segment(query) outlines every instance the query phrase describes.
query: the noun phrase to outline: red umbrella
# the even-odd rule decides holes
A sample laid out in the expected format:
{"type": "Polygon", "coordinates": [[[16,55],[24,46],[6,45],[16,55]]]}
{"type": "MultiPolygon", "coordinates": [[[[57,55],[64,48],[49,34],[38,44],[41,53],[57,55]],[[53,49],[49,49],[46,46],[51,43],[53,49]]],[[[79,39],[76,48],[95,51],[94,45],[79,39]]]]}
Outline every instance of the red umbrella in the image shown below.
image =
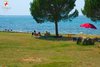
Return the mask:
{"type": "Polygon", "coordinates": [[[87,23],[83,23],[85,24],[81,24],[80,27],[89,28],[93,29],[97,29],[93,24],[87,23]]]}

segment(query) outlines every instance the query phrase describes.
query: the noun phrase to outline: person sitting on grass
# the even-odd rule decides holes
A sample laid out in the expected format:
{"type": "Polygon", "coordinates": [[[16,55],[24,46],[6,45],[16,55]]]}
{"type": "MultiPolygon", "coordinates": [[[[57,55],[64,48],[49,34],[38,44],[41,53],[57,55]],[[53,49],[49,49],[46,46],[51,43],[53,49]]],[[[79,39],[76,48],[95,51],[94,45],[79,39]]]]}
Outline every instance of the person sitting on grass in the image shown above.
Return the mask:
{"type": "Polygon", "coordinates": [[[35,29],[33,33],[32,31],[32,36],[37,34],[36,33],[36,32],[35,29]]]}
{"type": "Polygon", "coordinates": [[[38,32],[38,36],[41,36],[41,34],[42,33],[38,32]]]}
{"type": "Polygon", "coordinates": [[[50,32],[46,31],[47,32],[43,35],[47,36],[50,36],[50,32]]]}
{"type": "Polygon", "coordinates": [[[36,33],[32,34],[35,35],[33,36],[37,38],[41,37],[41,32],[36,33]]]}
{"type": "Polygon", "coordinates": [[[82,37],[78,37],[77,40],[77,44],[81,44],[83,38],[82,37]]]}

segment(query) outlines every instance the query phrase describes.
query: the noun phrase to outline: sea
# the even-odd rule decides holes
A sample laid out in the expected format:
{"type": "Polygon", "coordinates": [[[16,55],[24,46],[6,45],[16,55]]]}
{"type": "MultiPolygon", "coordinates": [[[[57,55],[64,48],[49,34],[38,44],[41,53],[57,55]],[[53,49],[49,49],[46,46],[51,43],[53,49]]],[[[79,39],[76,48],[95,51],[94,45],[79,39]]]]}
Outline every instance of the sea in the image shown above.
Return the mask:
{"type": "MultiPolygon", "coordinates": [[[[49,20],[47,23],[47,21],[43,23],[40,23],[42,24],[36,22],[33,18],[33,17],[29,15],[30,16],[22,15],[18,16],[17,14],[17,16],[13,15],[12,17],[12,15],[6,16],[7,15],[3,15],[1,16],[0,17],[0,31],[5,31],[5,29],[8,30],[12,30],[14,32],[33,32],[35,30],[38,32],[45,33],[45,31],[48,31],[53,34],[55,33],[55,24],[53,22],[49,22],[49,20]]],[[[69,33],[73,34],[77,34],[81,33],[85,34],[100,35],[100,21],[95,22],[91,21],[92,20],[84,16],[79,16],[71,20],[63,20],[59,21],[58,26],[59,30],[59,34],[69,34],[69,33]],[[88,28],[90,29],[80,27],[81,23],[82,24],[84,23],[90,23],[96,26],[97,29],[92,29],[88,28]]]]}

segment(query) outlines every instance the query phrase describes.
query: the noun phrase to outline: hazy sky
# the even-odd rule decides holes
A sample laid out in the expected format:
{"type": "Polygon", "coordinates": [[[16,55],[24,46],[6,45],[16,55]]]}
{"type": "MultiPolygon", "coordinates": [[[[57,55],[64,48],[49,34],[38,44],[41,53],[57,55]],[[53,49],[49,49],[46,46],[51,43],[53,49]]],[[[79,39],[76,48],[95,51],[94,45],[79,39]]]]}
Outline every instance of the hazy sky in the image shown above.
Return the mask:
{"type": "MultiPolygon", "coordinates": [[[[0,0],[0,15],[30,15],[29,6],[30,8],[30,2],[34,1],[32,0],[0,0]],[[4,7],[4,1],[8,1],[9,3],[9,7],[7,8],[4,7]]],[[[84,0],[77,0],[76,3],[77,4],[75,8],[79,10],[79,14],[82,15],[81,10],[84,5],[84,0]]]]}

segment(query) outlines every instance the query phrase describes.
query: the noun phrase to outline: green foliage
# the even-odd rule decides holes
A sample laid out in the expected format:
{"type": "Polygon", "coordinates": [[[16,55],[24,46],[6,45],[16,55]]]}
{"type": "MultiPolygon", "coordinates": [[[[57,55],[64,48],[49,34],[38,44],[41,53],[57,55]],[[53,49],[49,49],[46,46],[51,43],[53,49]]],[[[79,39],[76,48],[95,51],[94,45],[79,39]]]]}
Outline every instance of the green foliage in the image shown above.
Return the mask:
{"type": "Polygon", "coordinates": [[[54,22],[55,24],[56,33],[58,34],[58,27],[57,23],[61,20],[72,19],[77,16],[78,16],[78,11],[76,10],[72,13],[71,11],[74,9],[75,3],[76,0],[33,0],[33,3],[31,3],[31,7],[30,10],[33,17],[37,22],[38,23],[42,23],[46,21],[54,22]]]}
{"type": "Polygon", "coordinates": [[[70,14],[69,14],[72,10],[74,8],[75,4],[74,4],[76,0],[69,0],[71,1],[67,0],[34,0],[32,4],[31,2],[31,8],[30,9],[31,13],[35,20],[39,23],[46,21],[56,22],[55,21],[55,20],[58,21],[62,19],[66,19],[70,18],[75,17],[78,15],[78,11],[76,9],[74,13],[70,14]]]}
{"type": "Polygon", "coordinates": [[[100,20],[100,0],[85,0],[85,3],[84,10],[82,10],[83,14],[92,19],[93,21],[100,20]]]}

